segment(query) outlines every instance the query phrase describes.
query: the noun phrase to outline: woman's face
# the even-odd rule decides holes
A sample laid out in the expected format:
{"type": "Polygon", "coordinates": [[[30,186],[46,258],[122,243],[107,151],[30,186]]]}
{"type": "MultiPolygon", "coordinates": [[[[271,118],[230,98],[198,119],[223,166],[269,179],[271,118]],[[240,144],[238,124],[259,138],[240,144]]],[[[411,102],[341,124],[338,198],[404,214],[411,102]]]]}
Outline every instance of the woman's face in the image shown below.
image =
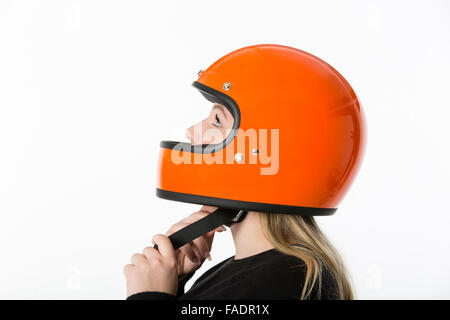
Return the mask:
{"type": "Polygon", "coordinates": [[[207,144],[214,144],[222,142],[226,137],[229,133],[232,127],[234,122],[234,118],[227,108],[220,104],[215,103],[212,108],[209,116],[196,124],[190,127],[186,131],[186,137],[190,140],[192,145],[207,144]]]}

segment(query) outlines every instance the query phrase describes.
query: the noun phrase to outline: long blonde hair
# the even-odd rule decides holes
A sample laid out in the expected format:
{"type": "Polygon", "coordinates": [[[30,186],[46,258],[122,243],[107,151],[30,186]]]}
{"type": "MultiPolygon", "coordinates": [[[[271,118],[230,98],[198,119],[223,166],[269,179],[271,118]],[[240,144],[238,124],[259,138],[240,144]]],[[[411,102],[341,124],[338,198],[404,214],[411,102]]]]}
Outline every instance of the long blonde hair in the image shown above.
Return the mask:
{"type": "Polygon", "coordinates": [[[318,297],[320,298],[322,281],[322,271],[325,266],[330,273],[335,283],[339,299],[349,300],[354,298],[353,292],[343,263],[339,255],[336,250],[322,232],[312,216],[302,216],[274,213],[267,213],[259,212],[260,219],[263,231],[266,237],[273,245],[280,252],[300,258],[304,262],[306,270],[305,280],[300,299],[306,299],[311,298],[312,291],[316,285],[318,297]]]}

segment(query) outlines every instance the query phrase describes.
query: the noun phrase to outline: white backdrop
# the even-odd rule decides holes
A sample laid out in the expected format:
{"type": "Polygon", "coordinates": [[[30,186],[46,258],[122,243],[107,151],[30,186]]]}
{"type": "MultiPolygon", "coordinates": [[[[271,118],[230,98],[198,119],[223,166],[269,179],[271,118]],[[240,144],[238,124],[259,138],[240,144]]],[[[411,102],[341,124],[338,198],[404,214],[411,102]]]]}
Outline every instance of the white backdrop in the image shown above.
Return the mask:
{"type": "MultiPolygon", "coordinates": [[[[228,52],[250,44],[273,43],[296,47],[324,59],[344,75],[356,91],[364,107],[368,126],[368,140],[364,162],[352,188],[334,216],[318,219],[322,228],[341,252],[351,273],[357,297],[361,299],[432,298],[450,298],[450,210],[446,201],[450,194],[449,143],[450,5],[448,1],[154,1],[2,1],[0,5],[0,298],[77,299],[125,299],[125,283],[121,270],[134,252],[140,252],[156,233],[164,233],[171,225],[199,208],[195,205],[166,201],[155,197],[156,167],[160,139],[183,139],[185,129],[208,114],[211,105],[189,84],[197,78],[197,73],[228,52]]],[[[216,237],[211,262],[207,261],[194,278],[213,265],[234,254],[231,235],[228,231],[216,237]]]]}

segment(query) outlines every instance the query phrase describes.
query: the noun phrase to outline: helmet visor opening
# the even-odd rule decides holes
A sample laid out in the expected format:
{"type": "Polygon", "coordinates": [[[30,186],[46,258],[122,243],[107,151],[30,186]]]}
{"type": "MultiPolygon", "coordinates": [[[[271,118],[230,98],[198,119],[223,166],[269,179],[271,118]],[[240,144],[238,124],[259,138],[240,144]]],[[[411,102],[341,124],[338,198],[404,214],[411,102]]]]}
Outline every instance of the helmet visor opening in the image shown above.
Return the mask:
{"type": "Polygon", "coordinates": [[[193,145],[189,143],[176,141],[166,140],[161,141],[160,147],[171,149],[175,148],[194,153],[213,153],[221,150],[227,146],[235,137],[240,125],[240,111],[236,102],[229,96],[221,92],[196,81],[191,84],[199,90],[202,95],[208,100],[214,103],[217,103],[227,108],[227,109],[232,115],[234,119],[232,128],[227,136],[222,142],[210,144],[203,144],[193,145]]]}

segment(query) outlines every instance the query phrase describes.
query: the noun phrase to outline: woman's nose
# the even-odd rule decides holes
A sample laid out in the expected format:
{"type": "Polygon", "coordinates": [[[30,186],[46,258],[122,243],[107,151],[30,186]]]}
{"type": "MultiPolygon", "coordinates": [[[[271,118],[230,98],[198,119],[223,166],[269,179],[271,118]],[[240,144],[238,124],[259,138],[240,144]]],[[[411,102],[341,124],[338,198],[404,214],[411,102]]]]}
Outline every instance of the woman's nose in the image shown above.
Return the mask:
{"type": "Polygon", "coordinates": [[[207,142],[203,136],[204,134],[204,130],[203,126],[205,121],[202,121],[190,127],[186,130],[186,137],[190,140],[192,145],[196,145],[204,143],[212,143],[208,140],[207,142]]]}

